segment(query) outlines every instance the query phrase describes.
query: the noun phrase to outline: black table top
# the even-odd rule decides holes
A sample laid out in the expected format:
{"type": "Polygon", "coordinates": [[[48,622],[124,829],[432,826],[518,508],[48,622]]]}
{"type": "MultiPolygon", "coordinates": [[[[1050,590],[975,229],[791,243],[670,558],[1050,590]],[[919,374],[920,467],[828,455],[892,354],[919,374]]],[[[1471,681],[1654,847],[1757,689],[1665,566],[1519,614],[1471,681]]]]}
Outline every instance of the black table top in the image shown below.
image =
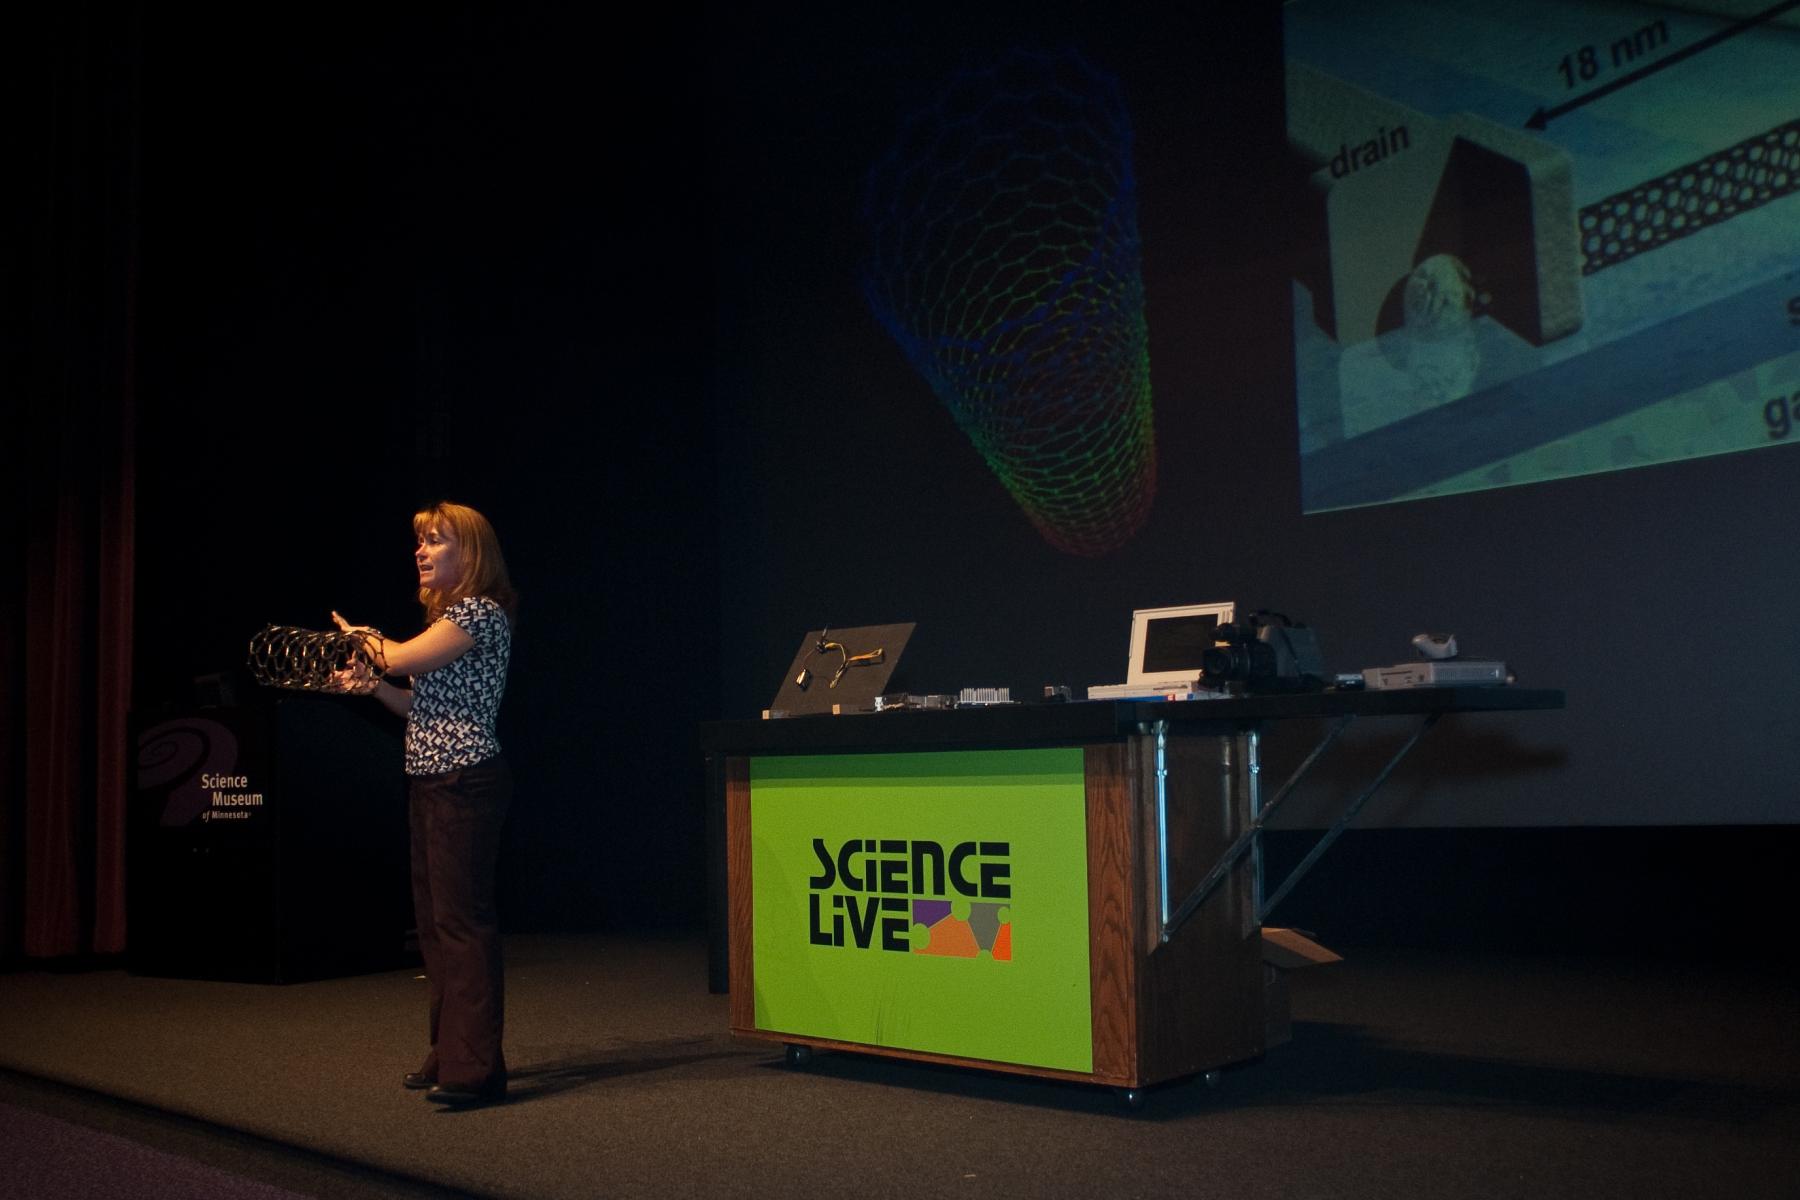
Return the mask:
{"type": "Polygon", "coordinates": [[[946,749],[1103,741],[1138,734],[1157,721],[1166,722],[1170,733],[1213,736],[1247,731],[1278,720],[1351,716],[1366,717],[1546,710],[1564,707],[1562,690],[1507,687],[1462,687],[1315,692],[1182,701],[1130,700],[1019,704],[947,710],[900,710],[875,713],[706,722],[699,727],[702,750],[709,755],[946,749]]]}

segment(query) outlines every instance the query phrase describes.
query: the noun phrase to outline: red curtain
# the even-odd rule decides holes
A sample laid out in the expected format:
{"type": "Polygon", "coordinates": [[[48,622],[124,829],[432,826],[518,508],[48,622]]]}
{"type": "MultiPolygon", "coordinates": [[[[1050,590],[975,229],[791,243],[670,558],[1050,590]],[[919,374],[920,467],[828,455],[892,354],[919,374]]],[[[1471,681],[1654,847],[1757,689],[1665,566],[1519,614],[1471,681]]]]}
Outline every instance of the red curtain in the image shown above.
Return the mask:
{"type": "Polygon", "coordinates": [[[0,953],[45,958],[117,953],[125,948],[125,817],[128,786],[133,600],[135,374],[133,300],[136,286],[138,117],[140,29],[136,5],[78,2],[41,6],[18,44],[27,45],[21,102],[8,117],[22,133],[15,184],[27,207],[22,244],[9,251],[1,270],[17,293],[6,300],[25,338],[8,357],[4,467],[14,502],[7,517],[8,559],[21,570],[22,584],[9,584],[0,622],[0,725],[0,940],[0,953]]]}

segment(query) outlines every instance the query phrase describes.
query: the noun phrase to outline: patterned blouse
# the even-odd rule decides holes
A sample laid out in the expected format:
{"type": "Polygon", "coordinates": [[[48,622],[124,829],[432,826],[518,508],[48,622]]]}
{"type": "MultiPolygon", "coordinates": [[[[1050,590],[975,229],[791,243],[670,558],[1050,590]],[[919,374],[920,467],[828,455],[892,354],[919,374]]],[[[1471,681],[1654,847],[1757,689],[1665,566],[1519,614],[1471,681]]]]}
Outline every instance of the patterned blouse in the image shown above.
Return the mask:
{"type": "Polygon", "coordinates": [[[474,766],[501,752],[493,727],[503,693],[510,656],[510,624],[500,604],[486,597],[467,597],[450,606],[440,619],[451,621],[474,639],[474,646],[444,667],[413,677],[413,699],[405,734],[405,770],[408,775],[435,775],[474,766]]]}

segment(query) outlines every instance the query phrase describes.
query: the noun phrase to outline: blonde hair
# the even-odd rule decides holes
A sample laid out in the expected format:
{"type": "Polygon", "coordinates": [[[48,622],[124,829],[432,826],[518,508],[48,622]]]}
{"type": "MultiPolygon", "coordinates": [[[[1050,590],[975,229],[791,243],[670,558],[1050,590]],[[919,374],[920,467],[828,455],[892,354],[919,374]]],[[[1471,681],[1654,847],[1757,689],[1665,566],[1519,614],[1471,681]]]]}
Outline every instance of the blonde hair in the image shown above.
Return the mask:
{"type": "Polygon", "coordinates": [[[502,607],[510,619],[515,615],[517,600],[496,535],[491,524],[480,512],[468,506],[442,501],[414,514],[412,523],[416,537],[422,537],[434,526],[450,529],[457,541],[460,569],[456,585],[449,589],[419,588],[418,598],[424,610],[426,626],[434,623],[453,603],[471,596],[482,596],[493,600],[502,607]]]}

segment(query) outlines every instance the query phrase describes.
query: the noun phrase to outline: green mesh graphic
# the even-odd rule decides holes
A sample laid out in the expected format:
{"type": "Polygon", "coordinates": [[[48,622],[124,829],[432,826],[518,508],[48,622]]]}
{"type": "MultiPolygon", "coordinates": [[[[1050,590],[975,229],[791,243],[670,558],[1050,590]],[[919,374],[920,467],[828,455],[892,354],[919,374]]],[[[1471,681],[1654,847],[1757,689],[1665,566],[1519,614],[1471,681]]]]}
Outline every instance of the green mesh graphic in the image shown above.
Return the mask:
{"type": "Polygon", "coordinates": [[[895,144],[868,175],[863,209],[872,243],[863,278],[864,293],[875,315],[1041,534],[1060,551],[1092,556],[1116,549],[1136,534],[1149,514],[1156,482],[1148,351],[1129,119],[1118,84],[1074,55],[1013,52],[989,69],[961,73],[940,89],[934,102],[904,119],[895,144]]]}

